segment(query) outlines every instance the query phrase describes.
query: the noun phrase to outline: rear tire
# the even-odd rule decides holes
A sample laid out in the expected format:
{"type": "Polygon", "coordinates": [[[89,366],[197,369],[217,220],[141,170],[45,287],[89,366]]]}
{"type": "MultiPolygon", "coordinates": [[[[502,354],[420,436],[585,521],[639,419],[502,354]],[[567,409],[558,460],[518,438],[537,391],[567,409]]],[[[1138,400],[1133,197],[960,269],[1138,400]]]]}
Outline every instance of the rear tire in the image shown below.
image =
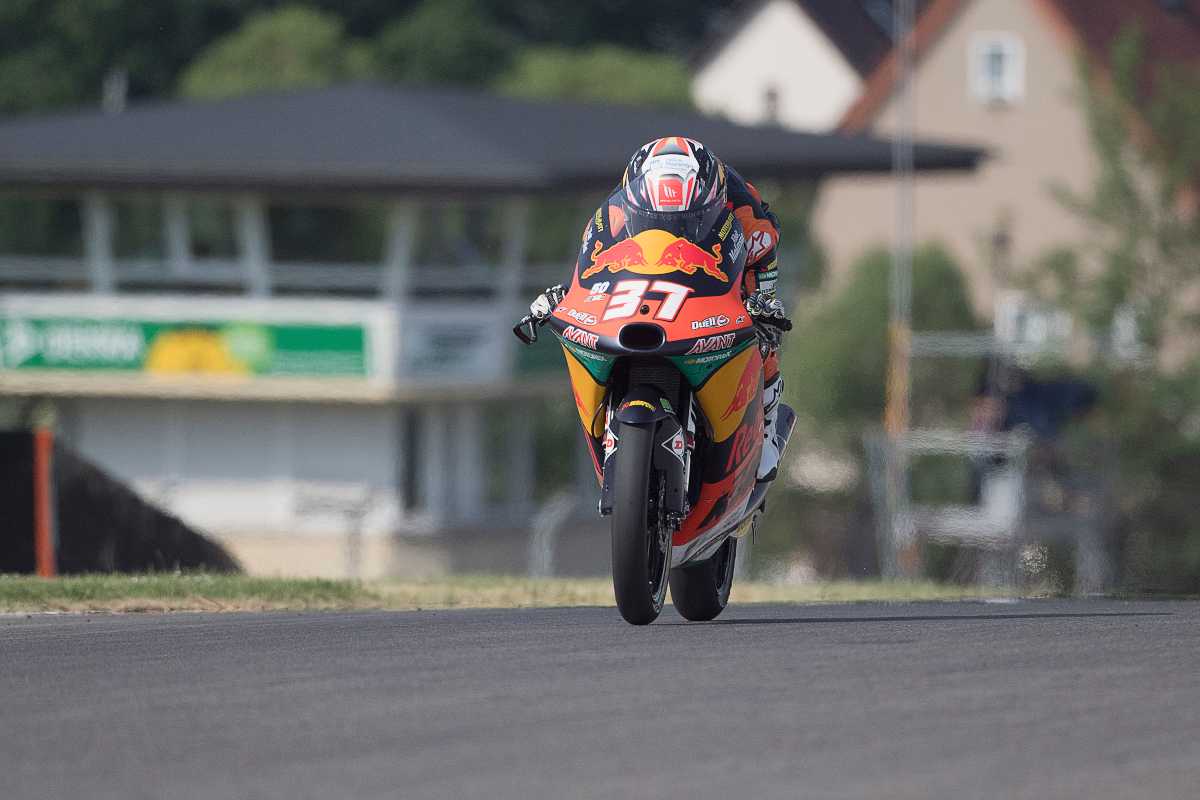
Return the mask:
{"type": "Polygon", "coordinates": [[[688,621],[708,621],[717,617],[727,605],[733,580],[738,540],[730,536],[713,556],[700,563],[671,569],[669,580],[673,603],[678,613],[688,621]]]}
{"type": "Polygon", "coordinates": [[[670,564],[670,545],[668,539],[664,553],[656,514],[650,509],[651,469],[654,428],[631,425],[620,425],[617,451],[614,457],[613,511],[612,522],[612,564],[614,591],[618,608],[623,618],[633,625],[646,625],[658,617],[663,607],[668,581],[667,575],[670,564]]]}

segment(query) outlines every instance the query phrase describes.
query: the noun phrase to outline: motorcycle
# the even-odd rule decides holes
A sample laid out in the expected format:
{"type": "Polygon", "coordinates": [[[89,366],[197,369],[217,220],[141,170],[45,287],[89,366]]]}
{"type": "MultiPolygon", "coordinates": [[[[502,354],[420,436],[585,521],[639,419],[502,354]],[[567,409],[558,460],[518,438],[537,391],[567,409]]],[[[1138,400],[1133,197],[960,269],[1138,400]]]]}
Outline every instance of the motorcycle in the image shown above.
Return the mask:
{"type": "MultiPolygon", "coordinates": [[[[725,609],[731,591],[739,541],[752,532],[764,507],[769,484],[755,480],[764,436],[762,400],[764,348],[741,289],[748,243],[732,211],[699,242],[685,231],[649,227],[635,233],[620,205],[610,200],[588,225],[570,286],[550,314],[523,317],[512,330],[525,345],[535,343],[541,326],[548,325],[563,349],[574,400],[600,487],[599,513],[611,518],[612,573],[616,603],[624,620],[645,626],[660,616],[668,586],[676,609],[688,621],[711,621],[725,609]]],[[[796,419],[791,407],[780,405],[775,434],[783,449],[796,419]]]]}

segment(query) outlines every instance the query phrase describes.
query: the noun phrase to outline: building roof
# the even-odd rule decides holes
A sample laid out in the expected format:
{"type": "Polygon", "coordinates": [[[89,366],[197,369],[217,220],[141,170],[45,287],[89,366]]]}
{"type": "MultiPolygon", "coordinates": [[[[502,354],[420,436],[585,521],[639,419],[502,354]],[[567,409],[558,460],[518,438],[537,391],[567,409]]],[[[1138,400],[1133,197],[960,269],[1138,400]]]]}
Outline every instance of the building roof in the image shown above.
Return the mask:
{"type": "MultiPolygon", "coordinates": [[[[1200,0],[1029,0],[1044,13],[1052,26],[1068,46],[1080,49],[1091,62],[1103,69],[1109,62],[1111,46],[1119,34],[1129,25],[1137,25],[1143,35],[1148,65],[1147,78],[1157,64],[1200,63],[1200,0]]],[[[865,130],[893,93],[897,79],[894,48],[878,65],[869,77],[857,102],[848,109],[838,128],[843,131],[856,132],[865,130]]],[[[913,31],[914,56],[918,62],[935,44],[970,0],[930,0],[918,19],[913,31]]]]}
{"type": "MultiPolygon", "coordinates": [[[[118,114],[87,111],[0,121],[0,184],[29,185],[390,191],[410,189],[461,191],[529,191],[566,186],[611,186],[630,154],[643,142],[661,135],[686,135],[700,139],[744,173],[756,179],[817,177],[834,172],[888,170],[891,164],[890,144],[871,137],[796,133],[776,127],[747,127],[687,112],[594,104],[526,101],[469,91],[356,85],[250,96],[215,102],[173,102],[135,107],[118,114]]],[[[984,154],[977,148],[922,143],[915,150],[918,169],[972,169],[984,154]]]]}

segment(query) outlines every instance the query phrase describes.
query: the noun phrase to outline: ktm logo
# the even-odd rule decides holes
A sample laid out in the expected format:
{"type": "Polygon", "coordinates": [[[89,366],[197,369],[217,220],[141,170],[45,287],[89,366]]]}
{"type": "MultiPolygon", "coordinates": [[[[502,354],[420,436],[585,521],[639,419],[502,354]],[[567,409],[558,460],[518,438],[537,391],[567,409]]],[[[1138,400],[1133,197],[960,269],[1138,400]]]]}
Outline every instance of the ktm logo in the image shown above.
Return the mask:
{"type": "Polygon", "coordinates": [[[729,280],[728,275],[720,269],[722,258],[720,242],[707,251],[688,240],[660,230],[648,230],[618,242],[606,249],[597,240],[590,258],[592,265],[581,274],[581,281],[607,270],[614,273],[623,271],[654,275],[681,272],[690,275],[700,271],[712,277],[725,282],[729,280]]]}

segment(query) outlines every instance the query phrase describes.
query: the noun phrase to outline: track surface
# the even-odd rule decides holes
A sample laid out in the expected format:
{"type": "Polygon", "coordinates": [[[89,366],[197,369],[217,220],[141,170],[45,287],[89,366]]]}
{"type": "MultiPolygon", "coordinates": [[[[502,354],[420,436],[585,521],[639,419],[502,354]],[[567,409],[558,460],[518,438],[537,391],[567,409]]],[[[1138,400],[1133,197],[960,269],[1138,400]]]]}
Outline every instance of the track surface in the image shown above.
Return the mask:
{"type": "Polygon", "coordinates": [[[656,625],[636,630],[621,623],[613,609],[389,613],[0,618],[0,795],[6,798],[460,798],[666,797],[827,798],[1195,798],[1200,792],[1200,603],[1028,602],[1017,604],[926,604],[732,608],[714,625],[680,624],[669,608],[656,625]]]}

